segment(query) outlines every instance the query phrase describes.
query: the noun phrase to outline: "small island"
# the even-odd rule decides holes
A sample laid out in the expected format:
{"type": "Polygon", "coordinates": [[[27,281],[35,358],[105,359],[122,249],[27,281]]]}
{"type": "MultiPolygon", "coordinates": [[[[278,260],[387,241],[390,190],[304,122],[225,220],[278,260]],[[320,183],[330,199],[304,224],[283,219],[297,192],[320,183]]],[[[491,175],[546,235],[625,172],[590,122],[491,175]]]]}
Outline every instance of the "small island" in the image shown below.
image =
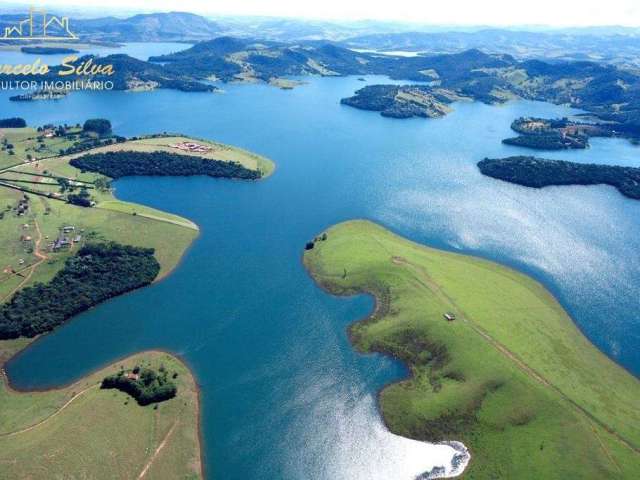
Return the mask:
{"type": "Polygon", "coordinates": [[[76,49],[65,47],[42,46],[24,46],[19,49],[23,53],[29,54],[46,55],[71,54],[78,53],[80,52],[76,49]]]}
{"type": "Polygon", "coordinates": [[[377,300],[372,314],[349,327],[349,337],[359,351],[384,353],[401,361],[408,367],[408,378],[383,388],[378,397],[384,421],[393,433],[429,442],[461,441],[472,454],[464,478],[539,479],[549,480],[610,478],[633,479],[640,477],[640,410],[636,409],[640,391],[640,381],[604,355],[581,333],[556,299],[538,282],[507,267],[486,260],[418,245],[368,221],[348,221],[337,225],[318,235],[313,247],[304,251],[303,262],[316,283],[335,295],[371,294],[377,300]]]}
{"type": "Polygon", "coordinates": [[[485,159],[478,163],[481,173],[490,177],[524,186],[535,188],[541,188],[554,185],[592,185],[603,184],[615,187],[625,196],[635,200],[640,200],[640,168],[591,164],[584,164],[566,161],[541,159],[529,156],[515,156],[499,159],[485,159]]]}
{"type": "Polygon", "coordinates": [[[584,149],[589,147],[589,137],[610,137],[619,135],[611,124],[595,124],[572,121],[566,118],[556,119],[547,119],[528,117],[517,118],[510,127],[520,135],[516,137],[504,139],[501,143],[534,149],[551,150],[576,149],[584,149]]]}
{"type": "Polygon", "coordinates": [[[341,100],[342,104],[363,110],[378,111],[382,116],[403,119],[414,117],[431,118],[442,117],[451,111],[449,104],[462,98],[453,92],[443,89],[434,89],[430,87],[418,85],[407,85],[403,86],[393,85],[370,85],[356,91],[355,95],[341,100]]]}

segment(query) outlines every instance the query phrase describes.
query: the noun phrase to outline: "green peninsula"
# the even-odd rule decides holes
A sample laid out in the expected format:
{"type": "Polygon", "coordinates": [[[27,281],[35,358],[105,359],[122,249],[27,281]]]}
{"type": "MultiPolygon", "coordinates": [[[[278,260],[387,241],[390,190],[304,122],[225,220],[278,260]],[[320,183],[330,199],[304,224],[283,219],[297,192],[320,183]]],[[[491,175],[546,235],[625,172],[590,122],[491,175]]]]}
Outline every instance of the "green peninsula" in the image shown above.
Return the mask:
{"type": "Polygon", "coordinates": [[[158,280],[171,273],[200,231],[190,219],[115,198],[110,179],[135,174],[180,175],[202,174],[255,180],[272,174],[275,163],[259,155],[229,145],[182,136],[156,135],[128,139],[113,135],[109,121],[97,118],[78,125],[28,127],[10,118],[0,132],[0,262],[3,268],[0,278],[0,434],[0,478],[56,478],[71,474],[78,478],[112,478],[197,479],[203,477],[200,453],[198,387],[187,367],[176,357],[162,352],[144,352],[115,363],[68,386],[43,392],[17,392],[10,386],[2,368],[7,361],[40,336],[62,324],[76,314],[110,298],[158,280]],[[119,166],[97,160],[116,157],[127,162],[119,166]]]}
{"type": "Polygon", "coordinates": [[[330,228],[305,250],[303,262],[319,285],[336,295],[373,294],[377,305],[371,316],[351,326],[349,334],[359,351],[387,353],[403,361],[410,368],[410,378],[382,389],[379,399],[383,417],[392,432],[412,438],[431,441],[460,440],[471,450],[472,459],[463,477],[477,479],[634,479],[640,477],[640,381],[601,353],[581,333],[554,297],[538,282],[511,269],[486,260],[430,248],[408,241],[368,221],[350,221],[330,228]]]}
{"type": "Polygon", "coordinates": [[[485,159],[478,163],[481,173],[494,178],[524,186],[535,188],[541,188],[554,185],[594,185],[603,184],[615,187],[625,196],[636,200],[640,199],[640,168],[592,164],[586,164],[557,160],[550,160],[524,156],[516,156],[499,159],[485,159]]]}
{"type": "MultiPolygon", "coordinates": [[[[63,388],[41,392],[17,392],[9,387],[3,377],[0,383],[0,478],[24,479],[75,478],[109,479],[118,478],[138,478],[166,480],[203,478],[198,430],[199,414],[199,393],[196,381],[185,364],[175,357],[163,352],[150,351],[140,353],[118,361],[63,388]],[[165,373],[176,389],[175,396],[158,403],[142,406],[127,393],[111,389],[100,388],[105,377],[121,375],[136,369],[165,373]]],[[[0,342],[0,362],[10,353],[9,342],[0,342]]]]}

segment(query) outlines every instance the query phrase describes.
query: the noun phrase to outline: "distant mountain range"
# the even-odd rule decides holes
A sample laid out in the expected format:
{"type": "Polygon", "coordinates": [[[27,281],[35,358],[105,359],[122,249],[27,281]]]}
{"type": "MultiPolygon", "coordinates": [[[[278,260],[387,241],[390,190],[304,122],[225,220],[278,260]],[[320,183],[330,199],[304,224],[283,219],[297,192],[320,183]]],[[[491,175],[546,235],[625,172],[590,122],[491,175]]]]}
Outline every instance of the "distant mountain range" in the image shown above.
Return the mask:
{"type": "MultiPolygon", "coordinates": [[[[524,98],[574,106],[594,113],[603,119],[619,122],[618,129],[628,134],[640,135],[640,74],[635,71],[597,62],[585,61],[543,61],[535,59],[523,60],[507,54],[488,54],[476,48],[455,53],[407,57],[401,57],[354,51],[332,43],[320,42],[288,43],[226,37],[200,43],[180,52],[149,58],[153,62],[162,63],[168,71],[180,72],[201,80],[216,78],[224,81],[247,80],[270,81],[277,77],[300,75],[386,75],[395,79],[421,82],[434,89],[445,89],[452,95],[458,95],[489,103],[497,103],[513,98],[524,98]]],[[[364,103],[380,102],[376,91],[369,95],[364,103]]],[[[422,96],[433,94],[436,100],[442,96],[435,91],[421,91],[422,96]]]]}
{"type": "MultiPolygon", "coordinates": [[[[405,51],[425,53],[455,53],[470,49],[479,49],[487,53],[506,53],[519,58],[533,58],[604,61],[620,65],[640,68],[640,28],[616,27],[599,27],[555,29],[536,27],[507,29],[471,27],[443,27],[410,25],[396,22],[366,21],[338,22],[256,17],[221,17],[214,20],[190,13],[168,12],[135,15],[127,18],[107,17],[91,19],[83,18],[71,18],[72,30],[79,35],[83,41],[116,43],[160,41],[197,42],[224,36],[299,43],[329,41],[354,49],[382,51],[405,51]]],[[[24,18],[24,15],[9,14],[0,16],[0,29],[24,18]]]]}
{"type": "MultiPolygon", "coordinates": [[[[183,41],[195,42],[210,39],[220,35],[224,31],[218,24],[201,16],[189,13],[177,12],[142,14],[126,18],[107,17],[91,19],[71,19],[71,30],[84,41],[121,43],[126,42],[183,41]]],[[[24,14],[12,14],[10,15],[0,15],[0,28],[3,32],[5,27],[25,18],[24,14]]]]}
{"type": "Polygon", "coordinates": [[[522,58],[552,58],[606,61],[612,63],[636,65],[640,54],[640,29],[620,29],[618,33],[612,34],[610,29],[593,29],[575,29],[564,31],[519,31],[500,29],[490,29],[471,32],[409,32],[374,34],[355,37],[344,40],[341,44],[350,48],[384,51],[403,51],[437,53],[453,53],[476,47],[489,53],[506,53],[522,58]]]}
{"type": "MultiPolygon", "coordinates": [[[[180,13],[135,15],[127,19],[107,18],[77,21],[72,25],[83,41],[181,41],[198,43],[178,53],[154,57],[145,63],[120,54],[102,59],[117,64],[115,83],[118,89],[176,88],[191,91],[214,90],[209,80],[236,81],[271,81],[280,77],[299,75],[386,75],[395,79],[420,82],[441,92],[427,90],[419,92],[430,109],[436,102],[443,103],[442,88],[450,95],[459,95],[490,103],[518,97],[566,104],[592,112],[602,119],[619,122],[619,130],[640,137],[640,70],[632,64],[640,57],[631,55],[635,48],[640,52],[640,36],[628,30],[628,35],[594,35],[592,30],[570,33],[520,32],[493,29],[473,32],[390,33],[362,36],[339,42],[310,39],[286,42],[260,36],[255,38],[220,36],[220,32],[239,25],[222,25],[196,15],[180,13]],[[355,47],[368,50],[427,49],[430,53],[409,57],[390,56],[378,53],[354,51],[355,47]],[[622,64],[623,68],[602,62],[584,61],[595,56],[622,64]],[[442,50],[446,53],[431,53],[442,50]]],[[[381,100],[377,89],[356,101],[363,107],[381,100]]],[[[291,32],[293,27],[284,22],[277,28],[291,32]]],[[[292,22],[297,29],[305,22],[292,22]]]]}
{"type": "Polygon", "coordinates": [[[221,34],[222,30],[217,24],[201,16],[188,13],[172,12],[168,13],[141,14],[124,19],[110,17],[85,20],[77,20],[73,22],[76,32],[82,37],[100,41],[128,42],[135,41],[143,42],[156,41],[196,41],[210,39],[221,34]]]}

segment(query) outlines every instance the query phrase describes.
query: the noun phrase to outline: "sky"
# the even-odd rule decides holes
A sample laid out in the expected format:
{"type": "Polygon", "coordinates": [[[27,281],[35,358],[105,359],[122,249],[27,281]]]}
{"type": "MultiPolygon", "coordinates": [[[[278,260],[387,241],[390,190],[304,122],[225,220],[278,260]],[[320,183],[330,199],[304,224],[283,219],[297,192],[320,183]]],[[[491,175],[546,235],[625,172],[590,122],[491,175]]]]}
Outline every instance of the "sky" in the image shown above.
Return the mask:
{"type": "Polygon", "coordinates": [[[511,0],[292,0],[179,0],[110,0],[106,3],[102,0],[35,0],[31,3],[36,7],[41,2],[49,7],[80,6],[88,7],[97,12],[106,7],[111,11],[121,8],[129,12],[140,13],[152,11],[169,11],[178,10],[207,15],[241,15],[287,17],[335,20],[361,20],[365,19],[399,21],[437,25],[530,25],[575,26],[618,25],[640,27],[640,0],[537,0],[530,2],[511,0]]]}

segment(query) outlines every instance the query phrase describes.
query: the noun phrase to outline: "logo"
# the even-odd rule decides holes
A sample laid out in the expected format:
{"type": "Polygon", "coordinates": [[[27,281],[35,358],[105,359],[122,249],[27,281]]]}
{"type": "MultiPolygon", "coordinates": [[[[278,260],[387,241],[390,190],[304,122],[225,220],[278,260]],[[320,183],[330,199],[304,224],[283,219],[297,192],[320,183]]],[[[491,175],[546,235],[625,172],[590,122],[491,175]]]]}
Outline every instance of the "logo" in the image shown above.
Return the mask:
{"type": "Polygon", "coordinates": [[[31,8],[28,17],[23,20],[17,21],[13,25],[5,27],[0,40],[78,40],[78,36],[70,30],[69,17],[60,17],[53,15],[48,15],[45,9],[37,9],[31,8]]]}

